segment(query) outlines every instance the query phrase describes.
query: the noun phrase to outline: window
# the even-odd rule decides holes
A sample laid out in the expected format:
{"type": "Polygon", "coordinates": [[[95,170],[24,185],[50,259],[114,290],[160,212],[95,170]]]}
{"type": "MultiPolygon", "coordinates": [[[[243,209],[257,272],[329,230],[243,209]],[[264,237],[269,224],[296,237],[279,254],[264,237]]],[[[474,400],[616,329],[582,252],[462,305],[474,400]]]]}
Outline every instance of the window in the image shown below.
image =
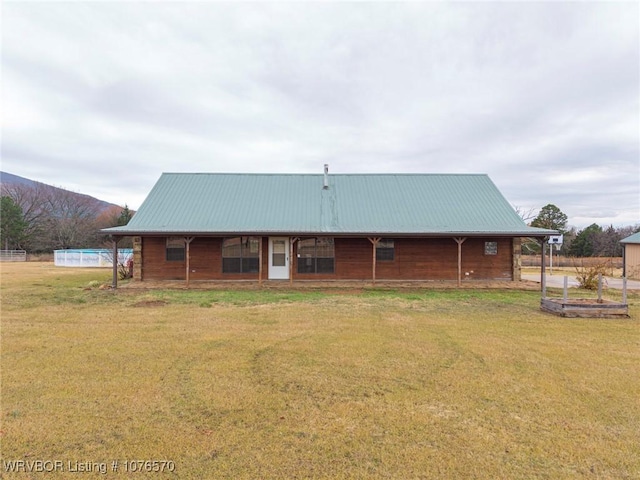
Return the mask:
{"type": "Polygon", "coordinates": [[[223,273],[257,273],[259,270],[259,247],[260,237],[233,237],[223,239],[222,252],[222,269],[223,273]]]}
{"type": "Polygon", "coordinates": [[[487,255],[497,255],[498,249],[498,243],[496,242],[485,242],[484,254],[487,255]]]}
{"type": "Polygon", "coordinates": [[[181,262],[185,261],[185,239],[182,237],[168,237],[166,241],[166,261],[176,261],[181,262]]]}
{"type": "Polygon", "coordinates": [[[312,238],[302,239],[298,241],[297,253],[298,261],[298,273],[304,273],[321,274],[334,273],[334,263],[335,258],[334,247],[334,238],[318,237],[320,238],[312,238]]]}
{"type": "Polygon", "coordinates": [[[376,261],[393,261],[395,254],[394,239],[381,239],[376,246],[376,261]]]}
{"type": "Polygon", "coordinates": [[[286,260],[286,248],[287,244],[286,240],[282,239],[272,239],[272,256],[271,265],[275,267],[284,267],[287,265],[286,260]]]}

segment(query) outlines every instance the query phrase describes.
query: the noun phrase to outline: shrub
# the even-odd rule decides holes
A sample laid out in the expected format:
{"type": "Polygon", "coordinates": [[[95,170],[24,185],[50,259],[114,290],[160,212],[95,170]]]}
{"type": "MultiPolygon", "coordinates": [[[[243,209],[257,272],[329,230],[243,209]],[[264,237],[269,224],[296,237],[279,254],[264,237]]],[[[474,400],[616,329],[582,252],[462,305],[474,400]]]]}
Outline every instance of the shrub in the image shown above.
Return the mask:
{"type": "Polygon", "coordinates": [[[577,279],[580,288],[591,290],[597,290],[598,286],[598,279],[599,275],[606,275],[607,270],[612,270],[611,259],[588,266],[585,266],[581,260],[579,265],[575,266],[577,273],[576,279],[577,279]]]}
{"type": "Polygon", "coordinates": [[[133,261],[134,260],[130,259],[125,263],[118,262],[118,267],[117,265],[118,271],[119,279],[122,280],[128,279],[133,277],[133,261]]]}

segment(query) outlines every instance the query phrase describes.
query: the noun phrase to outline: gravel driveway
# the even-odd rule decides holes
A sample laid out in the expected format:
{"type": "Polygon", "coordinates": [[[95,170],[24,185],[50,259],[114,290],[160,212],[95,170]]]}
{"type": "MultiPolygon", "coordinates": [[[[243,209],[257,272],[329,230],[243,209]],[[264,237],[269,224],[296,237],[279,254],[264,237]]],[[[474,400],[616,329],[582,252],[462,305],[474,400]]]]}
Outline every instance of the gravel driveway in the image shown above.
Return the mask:
{"type": "MultiPolygon", "coordinates": [[[[547,272],[546,277],[546,285],[549,287],[563,288],[564,284],[564,275],[549,275],[547,272]]],[[[604,285],[609,288],[620,289],[621,291],[623,282],[621,278],[609,277],[604,277],[604,285]]],[[[627,280],[627,290],[640,290],[640,281],[634,280],[627,280]]],[[[540,274],[522,274],[522,279],[540,283],[540,274]]],[[[568,281],[569,287],[578,287],[578,282],[575,276],[568,276],[568,281]]]]}

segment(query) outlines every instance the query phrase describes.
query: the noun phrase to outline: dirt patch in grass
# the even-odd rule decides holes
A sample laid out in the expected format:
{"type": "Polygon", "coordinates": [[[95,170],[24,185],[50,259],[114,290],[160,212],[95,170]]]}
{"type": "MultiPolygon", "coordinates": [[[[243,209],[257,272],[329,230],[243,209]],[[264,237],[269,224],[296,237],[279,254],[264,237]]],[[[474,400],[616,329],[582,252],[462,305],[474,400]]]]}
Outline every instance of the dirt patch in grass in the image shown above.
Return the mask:
{"type": "Polygon", "coordinates": [[[136,307],[161,307],[167,305],[167,302],[163,300],[144,300],[135,303],[131,306],[136,307]]]}

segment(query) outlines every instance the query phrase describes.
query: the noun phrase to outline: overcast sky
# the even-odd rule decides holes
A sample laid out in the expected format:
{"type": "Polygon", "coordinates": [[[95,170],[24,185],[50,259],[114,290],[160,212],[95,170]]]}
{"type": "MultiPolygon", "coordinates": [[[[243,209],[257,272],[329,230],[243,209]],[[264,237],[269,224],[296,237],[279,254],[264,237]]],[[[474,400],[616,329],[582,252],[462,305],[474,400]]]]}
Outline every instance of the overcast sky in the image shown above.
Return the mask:
{"type": "Polygon", "coordinates": [[[640,223],[640,16],[638,2],[617,3],[175,3],[153,2],[119,3],[2,3],[2,170],[137,209],[162,172],[242,172],[321,173],[325,162],[333,173],[488,173],[510,203],[525,211],[553,203],[569,216],[569,224],[581,228],[591,224],[622,226],[640,223]]]}

